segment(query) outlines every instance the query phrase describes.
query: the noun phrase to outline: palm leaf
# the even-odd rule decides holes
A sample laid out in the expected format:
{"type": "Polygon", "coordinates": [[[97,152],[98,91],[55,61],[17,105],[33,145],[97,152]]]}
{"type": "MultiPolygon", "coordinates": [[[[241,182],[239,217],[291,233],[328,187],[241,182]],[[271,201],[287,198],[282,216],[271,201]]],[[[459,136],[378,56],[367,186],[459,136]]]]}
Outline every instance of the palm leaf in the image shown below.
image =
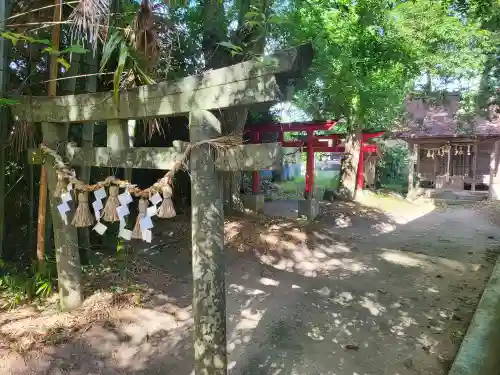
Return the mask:
{"type": "Polygon", "coordinates": [[[85,40],[92,44],[95,52],[98,42],[102,40],[101,36],[108,26],[110,11],[110,0],[80,0],[80,1],[71,14],[69,19],[72,24],[71,32],[73,37],[78,40],[85,40]]]}
{"type": "Polygon", "coordinates": [[[10,136],[9,142],[17,158],[23,151],[27,149],[35,146],[35,127],[33,123],[20,120],[15,121],[11,131],[10,136]]]}
{"type": "Polygon", "coordinates": [[[118,31],[114,31],[107,40],[104,45],[101,57],[101,61],[100,72],[104,72],[106,67],[112,56],[115,51],[118,47],[123,41],[123,35],[118,31]]]}
{"type": "Polygon", "coordinates": [[[117,67],[115,71],[114,78],[113,87],[115,103],[118,104],[119,96],[120,85],[123,71],[125,70],[125,66],[129,57],[129,49],[125,41],[122,41],[120,49],[120,53],[117,67]]]}

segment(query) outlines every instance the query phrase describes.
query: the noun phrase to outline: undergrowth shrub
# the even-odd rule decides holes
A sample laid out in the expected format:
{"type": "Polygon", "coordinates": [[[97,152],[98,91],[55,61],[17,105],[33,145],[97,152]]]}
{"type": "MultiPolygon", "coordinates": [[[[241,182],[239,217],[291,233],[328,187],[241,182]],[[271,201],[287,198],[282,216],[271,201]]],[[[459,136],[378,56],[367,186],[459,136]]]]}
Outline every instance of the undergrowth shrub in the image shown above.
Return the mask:
{"type": "Polygon", "coordinates": [[[51,260],[47,260],[43,270],[39,268],[36,262],[33,262],[27,266],[23,266],[12,263],[8,263],[4,261],[0,260],[0,297],[0,309],[13,308],[23,303],[35,301],[34,300],[47,298],[52,292],[56,281],[56,269],[55,262],[51,260]]]}
{"type": "Polygon", "coordinates": [[[382,158],[377,162],[376,169],[376,174],[377,184],[381,187],[392,190],[395,190],[403,192],[408,190],[408,166],[409,165],[408,152],[407,148],[402,146],[388,147],[381,143],[382,158]]]}

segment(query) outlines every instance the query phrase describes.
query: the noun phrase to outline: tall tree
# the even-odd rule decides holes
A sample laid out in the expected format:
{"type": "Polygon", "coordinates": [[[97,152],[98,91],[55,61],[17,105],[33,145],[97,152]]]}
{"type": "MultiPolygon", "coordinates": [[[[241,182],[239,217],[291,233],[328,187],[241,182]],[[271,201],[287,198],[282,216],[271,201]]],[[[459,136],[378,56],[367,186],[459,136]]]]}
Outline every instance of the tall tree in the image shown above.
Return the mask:
{"type": "Polygon", "coordinates": [[[500,51],[500,2],[496,1],[474,0],[444,0],[446,4],[454,9],[459,16],[470,24],[474,24],[479,30],[478,36],[474,41],[474,56],[477,61],[483,62],[482,66],[477,68],[480,79],[478,87],[473,88],[472,92],[468,95],[469,103],[468,110],[473,114],[479,114],[486,117],[497,116],[497,109],[500,104],[500,62],[498,58],[500,51]]]}
{"type": "MultiPolygon", "coordinates": [[[[266,22],[270,9],[270,0],[243,0],[237,4],[237,8],[229,7],[231,11],[226,11],[225,3],[219,0],[209,0],[202,3],[202,16],[203,32],[202,43],[205,69],[215,69],[234,64],[263,54],[266,40],[266,22]],[[228,33],[229,24],[236,24],[235,29],[228,33]]],[[[220,116],[224,134],[233,133],[237,135],[242,135],[248,117],[249,109],[245,107],[240,107],[223,110],[220,116]]],[[[224,177],[224,198],[229,209],[244,210],[240,195],[242,176],[241,172],[227,172],[224,177]]]]}
{"type": "Polygon", "coordinates": [[[421,0],[414,2],[403,2],[394,9],[393,13],[397,20],[397,26],[402,37],[411,49],[416,62],[424,78],[421,90],[430,93],[440,88],[436,86],[446,87],[446,83],[452,83],[459,89],[468,89],[467,84],[483,68],[485,61],[485,56],[482,52],[486,41],[486,34],[481,32],[479,23],[474,19],[463,17],[445,1],[425,0],[421,0]]]}
{"type": "Polygon", "coordinates": [[[344,1],[331,2],[327,1],[303,2],[298,0],[289,13],[290,23],[284,25],[293,43],[299,43],[305,40],[312,40],[315,47],[315,60],[307,81],[307,86],[297,97],[297,104],[311,114],[315,118],[332,118],[342,121],[342,129],[347,132],[346,153],[342,163],[341,178],[341,190],[346,198],[355,198],[356,175],[360,144],[360,133],[363,129],[388,127],[399,114],[405,92],[411,79],[419,72],[413,53],[397,28],[392,9],[392,1],[362,0],[355,3],[344,1]]]}
{"type": "MultiPolygon", "coordinates": [[[[7,139],[10,127],[10,118],[8,110],[5,106],[1,106],[0,109],[0,257],[2,256],[3,250],[5,208],[5,190],[6,156],[7,139]]],[[[9,74],[10,54],[9,41],[4,38],[0,38],[0,63],[1,67],[0,74],[0,91],[3,95],[7,92],[9,74]]],[[[5,21],[10,15],[10,1],[6,0],[0,0],[0,18],[2,25],[0,29],[5,29],[5,21]]]]}

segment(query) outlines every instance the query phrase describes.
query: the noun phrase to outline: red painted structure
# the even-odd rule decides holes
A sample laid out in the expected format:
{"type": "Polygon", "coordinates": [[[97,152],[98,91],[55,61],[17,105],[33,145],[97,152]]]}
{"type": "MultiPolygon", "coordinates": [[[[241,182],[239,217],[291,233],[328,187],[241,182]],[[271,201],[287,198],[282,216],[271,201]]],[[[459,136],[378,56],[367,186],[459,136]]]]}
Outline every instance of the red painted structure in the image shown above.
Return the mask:
{"type": "MultiPolygon", "coordinates": [[[[246,131],[251,135],[252,143],[261,143],[261,133],[278,133],[278,141],[284,147],[301,147],[306,146],[307,159],[306,166],[306,196],[311,199],[314,183],[314,152],[345,152],[345,148],[340,145],[340,139],[346,136],[342,134],[324,135],[315,135],[314,132],[320,130],[332,130],[336,125],[337,121],[313,121],[311,122],[306,122],[282,124],[266,124],[253,126],[246,131]],[[303,131],[307,132],[307,141],[284,141],[284,132],[297,132],[303,131]],[[335,145],[331,146],[327,146],[320,140],[335,140],[335,145]]],[[[357,174],[357,189],[363,189],[364,180],[363,176],[364,166],[364,152],[377,152],[376,145],[365,143],[370,139],[383,135],[385,132],[372,132],[370,133],[362,133],[362,144],[360,150],[357,174]]],[[[252,194],[258,194],[260,189],[259,178],[259,170],[252,172],[252,194]]]]}

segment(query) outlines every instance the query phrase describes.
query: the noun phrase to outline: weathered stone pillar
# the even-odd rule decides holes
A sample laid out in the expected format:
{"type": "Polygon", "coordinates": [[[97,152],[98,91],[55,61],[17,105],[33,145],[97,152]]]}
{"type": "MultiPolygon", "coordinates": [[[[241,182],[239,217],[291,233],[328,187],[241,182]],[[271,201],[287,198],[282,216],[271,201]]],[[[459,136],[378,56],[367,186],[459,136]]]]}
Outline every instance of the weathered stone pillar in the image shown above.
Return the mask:
{"type": "Polygon", "coordinates": [[[500,156],[499,154],[500,150],[500,141],[495,141],[490,154],[490,173],[489,194],[489,198],[493,200],[500,200],[500,172],[499,168],[500,156]]]}
{"type": "MultiPolygon", "coordinates": [[[[61,202],[60,197],[54,197],[54,193],[57,185],[57,175],[53,165],[53,159],[48,155],[46,167],[48,191],[53,224],[55,248],[58,277],[58,284],[60,304],[62,310],[68,311],[77,308],[81,303],[83,299],[82,292],[82,278],[78,245],[77,231],[75,227],[64,223],[58,211],[57,207],[61,202]]],[[[44,142],[51,148],[56,149],[60,142],[67,140],[67,136],[66,125],[62,124],[48,123],[42,123],[42,129],[44,142]]]]}
{"type": "MultiPolygon", "coordinates": [[[[226,330],[225,273],[224,239],[223,198],[221,175],[216,171],[214,160],[215,156],[212,148],[207,144],[193,149],[190,155],[192,222],[192,249],[194,338],[195,358],[194,371],[195,375],[225,375],[227,371],[226,330]]],[[[219,120],[209,111],[202,110],[189,113],[190,141],[194,143],[211,138],[221,137],[221,126],[219,120]]]]}

